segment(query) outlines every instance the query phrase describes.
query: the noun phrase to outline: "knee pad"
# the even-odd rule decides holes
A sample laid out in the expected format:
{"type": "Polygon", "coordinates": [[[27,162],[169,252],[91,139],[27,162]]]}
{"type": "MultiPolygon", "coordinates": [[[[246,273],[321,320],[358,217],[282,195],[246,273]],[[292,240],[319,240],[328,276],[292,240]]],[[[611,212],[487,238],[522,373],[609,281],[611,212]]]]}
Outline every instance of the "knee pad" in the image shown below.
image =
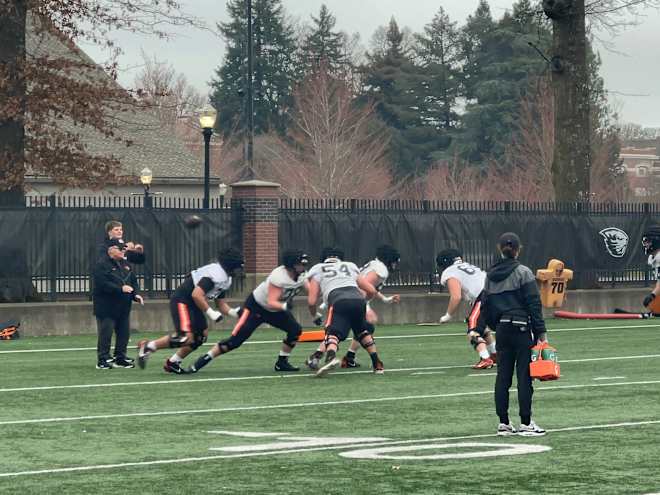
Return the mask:
{"type": "Polygon", "coordinates": [[[192,344],[191,343],[192,334],[182,332],[178,332],[169,336],[168,348],[174,348],[178,348],[192,344]]]}
{"type": "Polygon", "coordinates": [[[241,346],[243,342],[238,339],[234,336],[233,336],[228,339],[218,342],[218,346],[222,354],[227,353],[241,346]]]}
{"type": "Polygon", "coordinates": [[[297,343],[300,336],[302,332],[302,327],[298,326],[298,327],[288,332],[285,338],[284,340],[283,338],[283,343],[291,347],[294,347],[297,343]]]}
{"type": "Polygon", "coordinates": [[[201,335],[195,335],[193,342],[191,345],[191,350],[195,350],[198,348],[207,341],[207,336],[201,335]]]}
{"type": "Polygon", "coordinates": [[[337,347],[339,343],[339,339],[336,335],[327,333],[324,342],[326,347],[326,349],[328,345],[333,344],[337,347]]]}
{"type": "Polygon", "coordinates": [[[361,346],[365,349],[375,344],[375,342],[370,333],[366,330],[365,330],[358,335],[358,340],[361,346]]]}
{"type": "Polygon", "coordinates": [[[366,322],[363,327],[363,329],[372,335],[375,333],[375,327],[373,323],[367,322],[366,322]]]}
{"type": "Polygon", "coordinates": [[[484,343],[485,345],[485,340],[479,335],[475,332],[470,332],[469,336],[470,338],[470,344],[476,349],[478,345],[484,343]]]}

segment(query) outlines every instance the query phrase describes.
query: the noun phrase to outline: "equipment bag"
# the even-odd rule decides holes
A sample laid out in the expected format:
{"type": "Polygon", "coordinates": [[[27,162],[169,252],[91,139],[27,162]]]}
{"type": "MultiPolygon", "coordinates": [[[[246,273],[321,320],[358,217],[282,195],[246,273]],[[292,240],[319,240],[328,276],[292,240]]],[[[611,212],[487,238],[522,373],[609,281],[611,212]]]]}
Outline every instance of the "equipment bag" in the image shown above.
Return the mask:
{"type": "Polygon", "coordinates": [[[555,380],[560,377],[560,366],[557,360],[557,351],[546,342],[542,342],[531,348],[532,353],[530,367],[530,374],[532,379],[538,379],[542,381],[555,380]]]}
{"type": "Polygon", "coordinates": [[[16,320],[9,320],[4,322],[0,322],[0,340],[11,340],[18,339],[20,336],[18,329],[20,326],[20,321],[16,320]]]}

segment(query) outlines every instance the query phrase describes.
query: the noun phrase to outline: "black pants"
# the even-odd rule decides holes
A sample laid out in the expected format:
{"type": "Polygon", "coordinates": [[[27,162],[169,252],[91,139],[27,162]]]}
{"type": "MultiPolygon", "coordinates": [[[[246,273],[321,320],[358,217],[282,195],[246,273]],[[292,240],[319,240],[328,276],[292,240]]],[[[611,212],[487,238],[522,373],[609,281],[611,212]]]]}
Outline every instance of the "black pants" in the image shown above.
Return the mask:
{"type": "Polygon", "coordinates": [[[531,361],[531,347],[535,344],[530,330],[523,331],[510,323],[499,323],[496,329],[497,335],[496,349],[497,353],[497,373],[495,385],[495,398],[496,412],[501,422],[508,423],[509,395],[509,390],[511,386],[515,366],[517,380],[519,412],[522,422],[528,422],[531,415],[533,389],[529,369],[529,365],[531,361]]]}
{"type": "Polygon", "coordinates": [[[119,318],[112,318],[108,317],[102,318],[96,318],[97,322],[97,331],[98,335],[97,346],[97,354],[99,362],[107,360],[111,358],[110,350],[113,330],[116,334],[114,358],[119,359],[125,359],[127,356],[127,348],[130,330],[129,325],[129,320],[130,314],[129,313],[119,318]]]}

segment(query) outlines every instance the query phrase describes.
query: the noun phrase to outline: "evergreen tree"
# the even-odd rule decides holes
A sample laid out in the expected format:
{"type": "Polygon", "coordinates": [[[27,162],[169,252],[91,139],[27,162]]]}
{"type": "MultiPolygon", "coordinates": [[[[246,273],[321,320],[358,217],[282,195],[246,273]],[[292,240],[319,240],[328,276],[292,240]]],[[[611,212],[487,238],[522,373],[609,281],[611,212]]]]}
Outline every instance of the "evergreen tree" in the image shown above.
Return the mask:
{"type": "Polygon", "coordinates": [[[369,65],[365,68],[364,95],[375,100],[378,114],[391,131],[391,154],[396,173],[400,176],[422,172],[429,166],[435,155],[445,149],[449,143],[433,125],[427,125],[423,116],[428,113],[425,97],[426,91],[424,86],[428,79],[403,47],[403,35],[394,19],[391,19],[386,35],[384,51],[369,56],[369,65]]]}
{"type": "Polygon", "coordinates": [[[344,34],[333,30],[336,23],[336,19],[330,12],[324,3],[320,9],[318,17],[312,16],[313,26],[311,32],[305,37],[302,48],[306,73],[314,72],[318,70],[320,66],[324,66],[329,74],[336,74],[343,73],[347,67],[348,61],[344,52],[344,46],[346,42],[344,34]]]}
{"type": "Polygon", "coordinates": [[[515,5],[512,14],[507,12],[497,23],[492,23],[488,4],[482,0],[474,16],[470,16],[463,32],[463,52],[466,60],[464,89],[468,102],[461,120],[461,133],[455,141],[457,151],[466,159],[474,163],[480,163],[488,156],[499,157],[503,154],[505,145],[511,141],[520,100],[534,78],[543,73],[546,65],[542,58],[530,47],[529,42],[539,46],[545,51],[550,44],[550,34],[545,26],[539,24],[532,12],[529,0],[521,0],[515,5]],[[465,40],[472,40],[476,43],[470,47],[465,40]]]}
{"type": "Polygon", "coordinates": [[[452,22],[441,6],[431,22],[424,27],[424,33],[417,36],[418,45],[417,52],[423,72],[427,78],[424,87],[426,91],[426,108],[423,117],[427,123],[447,131],[453,129],[457,123],[456,100],[460,93],[461,77],[461,56],[459,31],[456,22],[452,22]]]}
{"type": "MultiPolygon", "coordinates": [[[[286,22],[281,0],[253,0],[253,87],[255,133],[265,133],[273,130],[283,133],[286,129],[287,119],[285,110],[291,105],[291,96],[295,79],[295,65],[293,59],[295,48],[293,28],[286,22]]],[[[218,111],[217,127],[225,136],[246,129],[247,111],[247,17],[244,0],[229,0],[227,7],[231,20],[217,25],[226,42],[226,52],[224,61],[216,71],[216,78],[212,83],[212,102],[218,111]]]]}

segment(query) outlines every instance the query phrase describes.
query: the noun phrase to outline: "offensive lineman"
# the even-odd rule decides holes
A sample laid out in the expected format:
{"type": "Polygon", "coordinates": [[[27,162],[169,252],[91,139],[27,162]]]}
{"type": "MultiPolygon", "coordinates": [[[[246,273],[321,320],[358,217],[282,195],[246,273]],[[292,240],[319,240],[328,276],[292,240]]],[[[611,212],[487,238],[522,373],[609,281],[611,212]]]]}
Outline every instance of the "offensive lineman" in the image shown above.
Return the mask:
{"type": "Polygon", "coordinates": [[[652,267],[654,271],[654,275],[656,279],[656,283],[654,289],[643,299],[643,305],[646,307],[650,305],[660,293],[660,225],[654,225],[656,226],[651,226],[643,233],[642,242],[644,252],[648,257],[648,265],[652,267]]]}
{"type": "Polygon", "coordinates": [[[175,291],[170,300],[170,310],[176,333],[172,335],[167,335],[151,341],[143,339],[138,342],[138,364],[141,369],[145,368],[148,357],[159,349],[166,348],[178,348],[174,355],[164,363],[164,371],[179,374],[185,373],[180,364],[185,357],[204,343],[209,335],[205,314],[210,320],[220,322],[225,314],[238,319],[240,308],[230,308],[224,300],[225,293],[231,287],[233,273],[244,266],[243,255],[236,249],[228,248],[219,253],[217,262],[211,263],[192,271],[175,291]],[[214,300],[220,312],[210,307],[207,301],[214,300]]]}
{"type": "MultiPolygon", "coordinates": [[[[375,311],[371,308],[370,304],[375,298],[387,304],[400,303],[400,295],[396,294],[388,296],[383,295],[381,291],[384,283],[389,276],[390,271],[395,270],[400,262],[400,253],[393,247],[389,245],[380,245],[376,251],[376,257],[367,263],[360,269],[360,273],[369,283],[375,287],[377,291],[375,297],[367,300],[366,309],[366,324],[364,329],[373,335],[375,331],[375,325],[378,321],[378,316],[375,311]]],[[[341,364],[341,368],[356,368],[361,366],[355,359],[356,354],[361,345],[356,339],[352,339],[349,349],[346,354],[342,359],[341,364]]],[[[317,350],[307,360],[307,364],[310,368],[314,369],[318,368],[318,364],[321,357],[325,350],[325,345],[322,343],[317,350]]]]}
{"type": "Polygon", "coordinates": [[[370,355],[374,373],[383,374],[384,367],[378,356],[375,343],[369,331],[365,330],[366,320],[366,303],[363,290],[369,300],[376,295],[376,289],[361,274],[354,263],[343,260],[344,256],[343,251],[337,248],[324,248],[321,257],[321,262],[313,266],[309,273],[308,308],[312,316],[317,317],[317,305],[320,295],[328,308],[325,342],[326,356],[325,364],[318,369],[316,376],[320,377],[324,376],[339,365],[341,361],[335,356],[340,342],[345,340],[351,328],[355,337],[370,355]]]}
{"type": "Polygon", "coordinates": [[[262,323],[267,323],[286,332],[278,358],[273,369],[278,372],[297,372],[300,368],[291,365],[288,359],[302,332],[302,327],[296,320],[290,310],[291,302],[294,296],[304,287],[308,285],[306,276],[304,275],[308,261],[307,255],[298,250],[290,250],[284,252],[282,256],[282,264],[273,270],[269,275],[247,298],[242,309],[240,319],[234,328],[230,337],[221,341],[211,348],[209,352],[199,358],[187,371],[193,373],[198,371],[220,355],[233,351],[242,345],[262,323]]]}
{"type": "Polygon", "coordinates": [[[450,248],[440,252],[436,258],[436,262],[441,273],[440,285],[448,287],[450,298],[446,314],[440,318],[440,323],[445,323],[451,320],[463,298],[472,306],[467,319],[468,328],[467,335],[469,341],[481,359],[474,365],[472,369],[488,369],[493,367],[496,360],[496,346],[494,337],[489,329],[485,328],[483,334],[476,330],[481,304],[481,295],[484,288],[486,273],[479,268],[463,261],[461,251],[450,248]]]}

